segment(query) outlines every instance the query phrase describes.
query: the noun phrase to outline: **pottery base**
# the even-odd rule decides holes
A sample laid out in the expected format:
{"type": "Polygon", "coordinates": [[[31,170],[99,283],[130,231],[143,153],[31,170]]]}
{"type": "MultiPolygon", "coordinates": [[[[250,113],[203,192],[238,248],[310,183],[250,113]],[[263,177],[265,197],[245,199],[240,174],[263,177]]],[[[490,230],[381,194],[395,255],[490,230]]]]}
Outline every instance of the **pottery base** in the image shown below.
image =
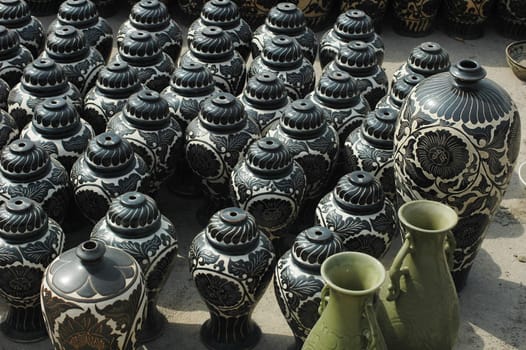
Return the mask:
{"type": "Polygon", "coordinates": [[[138,343],[142,344],[147,343],[156,339],[160,337],[167,321],[164,315],[163,315],[158,311],[157,307],[153,307],[152,309],[148,311],[148,315],[144,322],[143,327],[138,337],[138,343]]]}
{"type": "Polygon", "coordinates": [[[0,331],[9,339],[14,342],[21,343],[31,343],[38,342],[47,338],[48,336],[45,327],[42,314],[40,310],[40,305],[24,309],[10,308],[5,321],[0,324],[0,331]]]}
{"type": "Polygon", "coordinates": [[[464,23],[448,21],[446,19],[445,24],[445,30],[448,35],[455,38],[460,38],[466,40],[474,40],[479,38],[484,35],[484,30],[486,22],[478,23],[464,23]]]}
{"type": "Polygon", "coordinates": [[[251,328],[252,328],[251,332],[247,335],[242,343],[220,343],[215,340],[210,326],[211,322],[212,321],[208,320],[202,326],[200,332],[201,339],[206,348],[212,350],[248,350],[254,348],[258,343],[261,337],[261,330],[258,325],[251,321],[251,328]]]}
{"type": "Polygon", "coordinates": [[[462,270],[452,272],[452,276],[454,281],[457,292],[458,293],[460,293],[467,283],[468,276],[470,272],[472,265],[462,270]]]}
{"type": "Polygon", "coordinates": [[[424,28],[418,28],[414,30],[410,28],[404,23],[395,19],[393,19],[392,26],[393,30],[398,34],[403,36],[412,37],[423,37],[428,35],[434,30],[433,26],[427,26],[424,28]]]}
{"type": "Polygon", "coordinates": [[[526,21],[515,20],[511,19],[501,19],[500,17],[497,21],[497,29],[500,34],[506,37],[518,40],[523,40],[526,36],[526,21]]]}

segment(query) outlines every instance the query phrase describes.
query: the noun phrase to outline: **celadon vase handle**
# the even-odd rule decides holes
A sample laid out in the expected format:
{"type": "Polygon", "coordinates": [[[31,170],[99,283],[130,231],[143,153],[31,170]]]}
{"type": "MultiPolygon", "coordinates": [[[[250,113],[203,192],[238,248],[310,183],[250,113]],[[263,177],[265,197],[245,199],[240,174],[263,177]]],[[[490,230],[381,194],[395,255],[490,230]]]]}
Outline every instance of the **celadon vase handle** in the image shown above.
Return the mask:
{"type": "Polygon", "coordinates": [[[320,316],[321,315],[325,309],[328,303],[329,299],[329,295],[330,289],[328,286],[329,285],[324,285],[324,286],[320,294],[320,298],[321,298],[320,304],[318,308],[318,312],[320,316]]]}
{"type": "Polygon", "coordinates": [[[372,298],[365,303],[364,315],[368,323],[369,327],[369,331],[365,336],[368,341],[367,345],[366,350],[387,350],[387,348],[380,328],[378,324],[372,298]]]}
{"type": "Polygon", "coordinates": [[[456,248],[456,240],[452,231],[447,231],[446,239],[445,244],[445,250],[448,266],[451,271],[453,270],[454,266],[454,252],[456,248]]]}
{"type": "Polygon", "coordinates": [[[405,240],[400,250],[396,256],[389,271],[389,275],[390,283],[388,287],[388,294],[386,298],[389,301],[394,301],[399,297],[400,293],[400,281],[402,276],[406,276],[410,273],[407,267],[402,267],[403,262],[406,256],[411,253],[412,249],[412,239],[409,233],[405,235],[405,240]]]}

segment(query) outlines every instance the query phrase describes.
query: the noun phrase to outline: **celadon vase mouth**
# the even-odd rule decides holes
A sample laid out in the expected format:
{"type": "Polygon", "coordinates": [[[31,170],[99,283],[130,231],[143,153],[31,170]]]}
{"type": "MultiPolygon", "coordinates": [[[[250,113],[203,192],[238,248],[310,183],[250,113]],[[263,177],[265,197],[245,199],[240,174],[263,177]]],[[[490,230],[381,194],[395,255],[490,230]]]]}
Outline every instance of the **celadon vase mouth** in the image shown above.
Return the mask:
{"type": "Polygon", "coordinates": [[[368,295],[373,293],[378,290],[385,280],[386,272],[384,266],[375,258],[369,255],[358,252],[341,252],[331,256],[324,261],[321,267],[321,275],[331,290],[344,294],[356,296],[368,295]]]}
{"type": "Polygon", "coordinates": [[[439,202],[427,200],[415,200],[406,203],[401,206],[398,211],[398,217],[403,226],[410,230],[415,230],[420,232],[437,233],[452,230],[457,224],[458,220],[458,216],[455,210],[448,206],[439,202]]]}

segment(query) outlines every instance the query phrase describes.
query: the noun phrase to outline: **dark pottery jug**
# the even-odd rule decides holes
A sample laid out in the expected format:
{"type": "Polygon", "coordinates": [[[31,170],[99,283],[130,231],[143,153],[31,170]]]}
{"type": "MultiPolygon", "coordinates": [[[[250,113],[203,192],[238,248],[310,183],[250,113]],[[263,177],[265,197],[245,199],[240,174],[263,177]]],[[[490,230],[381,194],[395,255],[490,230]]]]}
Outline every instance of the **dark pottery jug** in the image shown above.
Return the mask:
{"type": "Polygon", "coordinates": [[[17,139],[1,150],[0,157],[0,203],[12,198],[22,196],[30,198],[42,206],[49,217],[60,223],[65,219],[68,209],[70,199],[68,175],[66,170],[55,158],[51,157],[42,146],[27,139],[17,139]]]}
{"type": "Polygon", "coordinates": [[[245,61],[241,56],[234,48],[230,35],[218,26],[210,26],[195,34],[195,35],[189,46],[189,50],[180,58],[180,64],[191,62],[200,63],[206,66],[213,75],[217,87],[223,91],[237,96],[241,93],[246,80],[246,72],[245,61]]]}
{"type": "Polygon", "coordinates": [[[172,19],[164,3],[158,0],[142,0],[133,5],[128,18],[120,27],[117,36],[117,42],[120,47],[126,34],[134,29],[149,32],[157,41],[162,51],[166,53],[175,63],[179,57],[183,43],[182,31],[178,24],[172,19]]]}
{"type": "Polygon", "coordinates": [[[144,191],[147,187],[149,178],[148,167],[143,159],[133,151],[131,144],[126,140],[111,132],[105,132],[90,140],[88,147],[82,156],[74,163],[70,175],[75,200],[83,215],[93,223],[98,222],[108,210],[113,198],[130,191],[144,191]]]}
{"type": "Polygon", "coordinates": [[[352,9],[339,15],[332,28],[323,35],[320,44],[320,63],[322,68],[332,61],[336,58],[340,49],[352,41],[362,41],[372,46],[377,57],[378,65],[382,66],[384,58],[384,44],[380,36],[375,32],[371,18],[363,11],[352,9]]]}
{"type": "Polygon", "coordinates": [[[161,186],[176,170],[176,158],[182,156],[182,149],[184,141],[182,130],[177,121],[171,117],[167,101],[156,92],[148,89],[144,89],[130,97],[122,110],[109,120],[106,130],[113,132],[129,142],[134,150],[146,163],[150,174],[149,187],[144,189],[149,193],[155,194],[161,186]]]}
{"type": "Polygon", "coordinates": [[[0,24],[11,30],[15,30],[19,34],[20,43],[30,50],[33,57],[36,58],[44,48],[44,43],[45,39],[43,26],[39,19],[31,15],[29,7],[26,1],[22,0],[0,0],[0,24]]]}
{"type": "Polygon", "coordinates": [[[121,249],[131,255],[139,265],[144,275],[147,300],[147,315],[143,323],[143,328],[138,336],[140,342],[147,342],[159,337],[166,320],[157,308],[157,300],[160,292],[164,286],[174,266],[178,248],[175,227],[169,219],[160,213],[156,203],[151,197],[137,192],[128,192],[113,200],[105,217],[96,224],[91,233],[91,238],[103,241],[106,245],[121,249]]]}
{"type": "Polygon", "coordinates": [[[120,249],[107,246],[101,241],[89,240],[63,253],[48,266],[42,283],[41,294],[42,309],[51,341],[56,350],[77,350],[82,343],[85,349],[122,349],[137,350],[137,334],[141,330],[146,311],[147,302],[144,279],[138,263],[127,253],[120,249]]]}
{"type": "Polygon", "coordinates": [[[24,67],[32,61],[33,57],[30,51],[24,46],[20,42],[19,36],[16,30],[7,28],[0,24],[0,78],[8,84],[11,89],[19,82],[23,74],[24,67]]]}
{"type": "Polygon", "coordinates": [[[483,36],[486,23],[492,11],[495,0],[444,0],[442,7],[443,16],[445,21],[444,26],[448,35],[457,38],[471,40],[479,38],[483,36]]]}
{"type": "Polygon", "coordinates": [[[97,135],[105,131],[107,123],[113,116],[121,111],[131,95],[140,91],[142,86],[139,80],[137,69],[130,66],[124,61],[113,61],[101,69],[97,77],[96,85],[88,91],[84,99],[82,117],[85,120],[92,126],[97,135]]]}
{"type": "Polygon", "coordinates": [[[94,48],[89,45],[83,32],[70,25],[58,27],[47,36],[46,47],[40,58],[51,58],[64,69],[68,81],[77,87],[83,97],[95,85],[98,72],[101,70],[105,62],[101,54],[94,48]]]}
{"type": "Polygon", "coordinates": [[[8,106],[8,111],[13,117],[21,129],[31,122],[34,115],[34,111],[35,107],[46,99],[51,98],[65,98],[74,105],[77,110],[80,110],[82,105],[82,97],[77,87],[68,81],[64,68],[50,58],[44,58],[40,57],[25,67],[20,82],[11,89],[7,100],[8,106]]]}
{"type": "Polygon", "coordinates": [[[6,337],[16,342],[36,342],[47,337],[46,331],[40,305],[40,288],[45,269],[62,251],[64,243],[64,233],[60,227],[54,220],[49,218],[41,206],[32,200],[24,197],[15,197],[2,204],[0,208],[0,251],[2,255],[0,262],[0,295],[7,303],[9,307],[6,317],[0,325],[0,329],[6,337]]]}
{"type": "Polygon", "coordinates": [[[389,0],[342,0],[340,6],[340,12],[346,12],[350,10],[360,10],[364,12],[371,17],[373,24],[378,32],[380,32],[382,28],[382,23],[389,4],[389,0]]]}
{"type": "Polygon", "coordinates": [[[397,115],[399,113],[403,103],[407,97],[414,87],[424,79],[423,75],[411,73],[401,77],[401,78],[395,81],[388,95],[384,96],[376,105],[376,109],[385,108],[395,109],[397,115]]]}
{"type": "Polygon", "coordinates": [[[392,0],[392,24],[393,28],[398,34],[406,36],[417,37],[425,36],[429,34],[433,31],[437,14],[441,4],[442,0],[423,0],[419,1],[409,0],[392,0]]]}
{"type": "Polygon", "coordinates": [[[17,125],[15,121],[11,116],[11,115],[4,111],[5,110],[0,109],[0,149],[9,144],[13,141],[18,138],[19,134],[19,130],[17,125]]]}
{"type": "Polygon", "coordinates": [[[502,35],[519,40],[523,40],[526,36],[526,8],[521,0],[497,0],[496,11],[497,9],[497,28],[502,35]]]}
{"type": "Polygon", "coordinates": [[[483,239],[491,217],[497,209],[511,178],[520,147],[520,117],[517,109],[507,92],[491,80],[485,78],[486,72],[477,61],[464,59],[452,66],[449,72],[438,74],[424,80],[413,89],[403,106],[395,135],[395,176],[398,205],[417,199],[430,199],[439,201],[452,207],[458,212],[459,223],[453,230],[456,240],[452,272],[458,291],[463,288],[483,239]]]}
{"type": "Polygon", "coordinates": [[[293,100],[304,98],[310,92],[314,89],[316,77],[313,65],[304,57],[300,46],[295,39],[284,35],[277,35],[267,41],[260,55],[253,60],[249,70],[249,78],[258,74],[269,72],[276,74],[284,83],[289,97],[293,100]]]}
{"type": "Polygon", "coordinates": [[[199,17],[189,26],[187,38],[189,46],[196,33],[201,31],[208,26],[216,26],[222,28],[231,38],[234,49],[242,56],[246,62],[250,54],[251,50],[252,30],[246,21],[241,18],[238,6],[233,0],[210,0],[204,4],[199,17]]]}
{"type": "Polygon", "coordinates": [[[320,273],[321,264],[331,255],[344,251],[344,247],[340,238],[327,228],[319,226],[314,226],[299,233],[295,239],[291,249],[286,252],[278,261],[274,273],[273,283],[276,298],[282,313],[293,333],[295,341],[294,347],[289,347],[290,350],[300,350],[311,329],[319,318],[318,308],[321,301],[321,292],[325,283],[320,273]]]}
{"type": "Polygon", "coordinates": [[[210,311],[210,318],[201,327],[201,339],[208,349],[252,349],[259,341],[262,331],[250,317],[257,303],[263,295],[271,280],[276,261],[276,255],[268,238],[260,231],[253,216],[241,209],[232,207],[220,210],[212,216],[206,228],[195,237],[189,249],[190,271],[198,291],[210,311]]]}
{"type": "Polygon", "coordinates": [[[264,24],[257,28],[254,32],[252,40],[252,57],[255,58],[260,55],[269,41],[275,37],[284,35],[296,39],[300,47],[304,57],[313,64],[317,56],[319,43],[315,33],[307,26],[303,12],[292,2],[280,2],[269,11],[264,24]]]}
{"type": "Polygon", "coordinates": [[[341,238],[346,250],[365,253],[380,259],[387,252],[398,229],[398,224],[395,209],[391,201],[386,198],[380,183],[370,173],[362,171],[355,171],[340,178],[335,188],[321,199],[316,210],[316,223],[328,228],[341,238]]]}

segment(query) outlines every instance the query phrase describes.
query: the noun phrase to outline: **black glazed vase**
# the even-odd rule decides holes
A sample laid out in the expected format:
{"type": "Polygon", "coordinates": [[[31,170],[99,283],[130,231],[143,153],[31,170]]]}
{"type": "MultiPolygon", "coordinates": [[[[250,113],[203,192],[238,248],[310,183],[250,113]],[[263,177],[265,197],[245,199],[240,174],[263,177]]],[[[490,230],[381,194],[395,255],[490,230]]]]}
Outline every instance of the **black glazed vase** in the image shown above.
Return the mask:
{"type": "Polygon", "coordinates": [[[0,25],[4,26],[9,29],[14,30],[19,34],[20,43],[30,50],[33,58],[36,58],[44,48],[44,43],[45,39],[43,26],[39,19],[31,15],[31,12],[27,3],[25,0],[2,0],[0,3],[0,25]]]}
{"type": "Polygon", "coordinates": [[[283,113],[283,111],[290,102],[284,82],[274,73],[270,72],[263,72],[253,76],[248,80],[240,100],[244,106],[248,116],[254,119],[260,128],[262,136],[265,136],[268,130],[273,124],[279,120],[283,113]]]}
{"type": "Polygon", "coordinates": [[[89,141],[94,135],[94,131],[88,123],[81,119],[77,111],[73,105],[65,99],[61,98],[55,98],[53,99],[47,99],[35,107],[35,114],[32,120],[21,132],[21,138],[26,138],[38,143],[44,148],[49,155],[56,158],[64,167],[68,173],[69,173],[75,161],[80,157],[87,147],[89,141]]]}
{"type": "Polygon", "coordinates": [[[382,31],[381,30],[384,17],[390,2],[389,0],[342,0],[340,6],[340,12],[344,13],[345,12],[351,10],[360,10],[366,13],[372,20],[373,24],[378,32],[382,31]]]}
{"type": "Polygon", "coordinates": [[[287,93],[291,100],[295,100],[303,98],[314,89],[316,78],[313,66],[308,59],[304,57],[299,43],[293,38],[283,35],[277,35],[267,41],[260,55],[253,60],[249,70],[249,78],[267,72],[275,73],[284,83],[287,90],[287,93]]]}
{"type": "Polygon", "coordinates": [[[155,91],[160,92],[169,84],[170,78],[174,70],[174,62],[167,53],[163,52],[159,42],[152,34],[146,31],[130,30],[125,34],[124,38],[118,48],[118,52],[113,59],[117,62],[126,62],[128,65],[137,69],[139,81],[148,88],[155,91]]]}
{"type": "Polygon", "coordinates": [[[143,191],[148,188],[149,173],[148,167],[143,159],[133,151],[133,148],[129,142],[112,132],[104,132],[91,139],[85,152],[73,165],[70,176],[75,201],[83,215],[93,223],[97,222],[105,215],[108,210],[113,198],[130,191],[143,191]]]}
{"type": "Polygon", "coordinates": [[[483,36],[485,26],[492,12],[495,0],[479,0],[475,1],[471,0],[443,0],[442,10],[444,21],[444,26],[448,35],[457,38],[471,40],[479,38],[483,36]]]}
{"type": "Polygon", "coordinates": [[[304,56],[312,65],[315,61],[317,56],[319,43],[315,34],[306,24],[304,13],[292,2],[280,2],[269,11],[264,24],[257,28],[254,32],[252,40],[252,57],[255,58],[262,53],[268,41],[277,36],[284,35],[296,39],[304,56]]]}
{"type": "Polygon", "coordinates": [[[64,69],[68,81],[77,87],[80,92],[82,97],[95,85],[98,72],[100,71],[105,63],[104,59],[100,53],[94,48],[89,45],[83,32],[70,25],[66,25],[57,28],[48,34],[45,49],[39,58],[51,58],[64,69]]]}
{"type": "Polygon", "coordinates": [[[159,0],[142,0],[133,5],[128,18],[120,27],[117,36],[117,42],[120,47],[124,38],[127,33],[133,30],[147,31],[156,39],[162,51],[166,53],[175,63],[179,57],[183,43],[182,31],[178,24],[172,19],[165,4],[159,0]]]}
{"type": "Polygon", "coordinates": [[[323,35],[320,44],[320,63],[322,68],[335,59],[340,49],[352,41],[362,41],[372,46],[377,57],[377,61],[380,66],[383,64],[384,56],[384,44],[381,38],[375,31],[372,19],[363,11],[355,9],[351,9],[339,15],[332,28],[323,35]]]}
{"type": "Polygon", "coordinates": [[[171,117],[167,101],[156,92],[148,89],[144,89],[129,98],[122,110],[109,120],[106,130],[113,132],[130,143],[135,153],[139,155],[146,163],[150,176],[148,184],[147,193],[155,194],[166,180],[176,172],[176,159],[182,156],[184,138],[182,130],[177,121],[171,117]]]}
{"type": "Polygon", "coordinates": [[[65,98],[74,105],[77,110],[80,110],[82,105],[82,98],[80,92],[76,86],[69,82],[64,69],[52,59],[39,57],[25,67],[20,82],[15,85],[9,93],[7,101],[8,107],[8,111],[16,121],[20,129],[32,121],[34,114],[35,107],[46,99],[61,98],[65,98]]]}
{"type": "Polygon", "coordinates": [[[428,35],[433,31],[436,19],[442,0],[422,0],[418,1],[410,0],[392,0],[391,4],[392,12],[392,25],[394,30],[401,35],[415,37],[420,37],[428,35]]]}
{"type": "Polygon", "coordinates": [[[341,238],[346,251],[355,251],[365,253],[379,259],[387,252],[395,235],[398,231],[398,224],[395,207],[390,200],[386,198],[381,185],[372,174],[364,171],[355,171],[341,177],[334,189],[323,197],[318,204],[316,211],[316,223],[329,229],[341,238]]]}
{"type": "Polygon", "coordinates": [[[344,251],[344,247],[341,238],[325,227],[313,226],[299,233],[296,237],[292,246],[278,261],[275,269],[273,282],[276,299],[283,315],[292,331],[295,341],[294,347],[289,349],[300,350],[305,340],[319,317],[318,308],[321,301],[321,292],[325,284],[320,271],[321,265],[329,256],[344,251]]]}
{"type": "Polygon", "coordinates": [[[113,42],[113,34],[112,29],[107,20],[99,16],[97,8],[93,2],[89,0],[66,0],[60,5],[56,20],[49,25],[47,30],[48,34],[54,31],[61,26],[69,25],[75,27],[83,33],[89,46],[94,47],[107,62],[111,54],[113,42]]]}
{"type": "Polygon", "coordinates": [[[376,109],[385,108],[383,107],[390,108],[396,110],[397,114],[399,113],[403,103],[407,97],[414,87],[424,79],[424,76],[419,74],[414,73],[410,73],[403,76],[399,79],[395,81],[390,90],[388,95],[384,96],[376,105],[376,109]]]}
{"type": "Polygon", "coordinates": [[[521,123],[518,110],[508,93],[493,81],[485,79],[486,71],[478,62],[465,58],[453,65],[449,71],[429,77],[415,87],[403,105],[395,135],[394,144],[395,180],[399,205],[411,200],[422,199],[437,200],[454,208],[459,217],[458,223],[452,231],[456,239],[452,272],[457,290],[461,290],[467,282],[468,275],[484,238],[491,217],[497,210],[511,178],[521,144],[521,123]]]}
{"type": "Polygon", "coordinates": [[[113,200],[105,217],[96,224],[91,233],[91,238],[103,241],[106,245],[121,249],[131,255],[139,265],[144,275],[147,300],[147,315],[143,323],[143,328],[138,336],[139,342],[147,342],[159,337],[165,322],[164,316],[159,312],[156,304],[160,293],[174,266],[178,248],[175,227],[169,219],[160,213],[156,203],[151,197],[138,192],[128,192],[113,200]]]}
{"type": "Polygon", "coordinates": [[[32,61],[33,57],[30,51],[23,45],[21,45],[18,33],[13,29],[9,29],[2,25],[0,25],[0,78],[8,84],[11,89],[19,82],[23,74],[24,67],[32,61]]]}
{"type": "Polygon", "coordinates": [[[0,202],[4,202],[11,198],[23,196],[32,199],[43,207],[49,217],[60,223],[65,219],[70,201],[68,175],[66,170],[55,158],[51,157],[42,146],[28,139],[17,139],[1,150],[0,157],[0,202]]]}
{"type": "Polygon", "coordinates": [[[19,137],[19,130],[17,125],[15,121],[11,116],[11,115],[4,111],[4,110],[0,109],[0,149],[7,145],[19,137]]]}
{"type": "Polygon", "coordinates": [[[54,220],[50,219],[39,204],[25,197],[15,197],[0,205],[0,253],[2,257],[0,261],[0,295],[9,306],[6,317],[0,325],[1,332],[12,341],[25,343],[39,341],[47,337],[46,331],[40,305],[40,288],[45,269],[62,251],[64,244],[64,233],[60,227],[54,220]]]}
{"type": "Polygon", "coordinates": [[[238,6],[233,0],[210,0],[204,4],[199,17],[189,26],[187,39],[189,46],[196,33],[201,31],[208,26],[216,26],[222,28],[231,38],[234,49],[242,56],[246,62],[251,52],[252,31],[249,25],[245,20],[241,18],[238,6]]]}
{"type": "Polygon", "coordinates": [[[189,50],[183,54],[180,60],[180,64],[191,62],[200,63],[206,66],[212,74],[216,83],[216,86],[224,92],[230,93],[236,96],[240,95],[246,80],[246,72],[245,61],[241,56],[234,48],[232,40],[229,34],[219,27],[215,26],[209,26],[196,33],[189,46],[189,50]]]}
{"type": "Polygon", "coordinates": [[[145,291],[145,283],[139,264],[127,253],[120,249],[111,247],[98,240],[88,240],[78,246],[63,253],[50,264],[46,270],[42,283],[41,294],[42,311],[46,322],[46,327],[55,350],[70,350],[79,349],[80,344],[86,349],[122,349],[137,350],[137,337],[146,314],[147,299],[145,291]]]}
{"type": "Polygon", "coordinates": [[[251,349],[259,342],[261,331],[258,325],[250,317],[257,303],[263,295],[271,280],[276,261],[276,255],[268,238],[259,230],[254,217],[242,209],[231,207],[220,210],[211,217],[206,228],[194,238],[189,250],[190,271],[198,291],[210,311],[210,317],[201,327],[201,339],[208,349],[251,349]]]}
{"type": "Polygon", "coordinates": [[[97,135],[105,131],[107,123],[112,117],[121,111],[131,95],[140,91],[142,87],[138,75],[136,68],[130,66],[124,61],[113,61],[101,69],[98,74],[95,86],[88,91],[83,101],[82,116],[93,128],[97,135]]]}
{"type": "Polygon", "coordinates": [[[497,0],[496,10],[497,14],[497,28],[502,35],[519,40],[523,40],[526,36],[526,8],[521,0],[497,0]]]}

